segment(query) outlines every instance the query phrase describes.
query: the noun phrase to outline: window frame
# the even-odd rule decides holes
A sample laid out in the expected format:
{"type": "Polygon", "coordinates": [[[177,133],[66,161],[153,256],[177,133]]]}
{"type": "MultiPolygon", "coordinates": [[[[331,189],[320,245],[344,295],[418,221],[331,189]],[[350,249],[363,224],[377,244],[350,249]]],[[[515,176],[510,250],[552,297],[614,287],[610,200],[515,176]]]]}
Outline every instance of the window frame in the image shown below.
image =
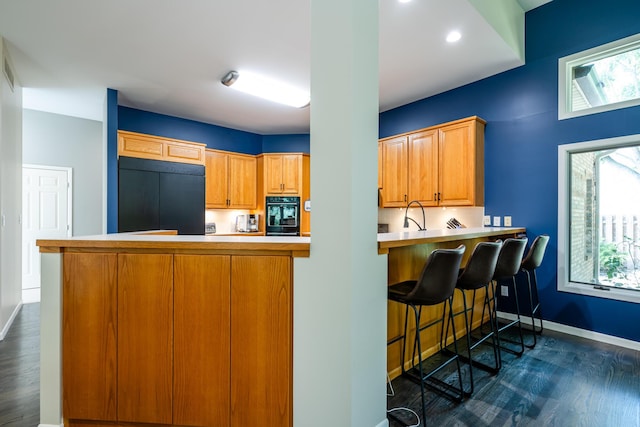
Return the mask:
{"type": "Polygon", "coordinates": [[[579,153],[630,146],[640,145],[640,134],[631,135],[584,142],[565,144],[558,146],[558,240],[557,263],[557,291],[605,298],[634,303],[640,303],[640,291],[611,287],[603,287],[599,289],[599,285],[588,284],[569,281],[570,231],[570,224],[571,212],[570,207],[571,199],[570,154],[579,153]]]}
{"type": "Polygon", "coordinates": [[[572,71],[574,67],[631,50],[635,48],[640,48],[640,33],[564,57],[558,59],[558,119],[562,120],[614,110],[640,105],[640,97],[635,99],[602,105],[575,111],[571,111],[572,97],[572,71]]]}

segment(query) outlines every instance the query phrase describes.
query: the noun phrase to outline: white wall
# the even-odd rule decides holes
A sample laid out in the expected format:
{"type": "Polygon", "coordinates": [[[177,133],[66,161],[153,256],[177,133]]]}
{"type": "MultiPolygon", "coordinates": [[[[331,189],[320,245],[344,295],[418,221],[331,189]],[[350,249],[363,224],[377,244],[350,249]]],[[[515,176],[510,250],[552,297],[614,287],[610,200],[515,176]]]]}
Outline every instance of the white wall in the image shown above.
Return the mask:
{"type": "MultiPolygon", "coordinates": [[[[0,339],[4,338],[9,326],[21,303],[21,234],[21,219],[22,203],[21,198],[22,176],[22,151],[21,147],[22,131],[22,91],[14,71],[14,89],[10,86],[4,74],[0,70],[0,222],[0,339]]],[[[6,54],[6,48],[3,41],[0,37],[0,57],[6,54]]]]}
{"type": "Polygon", "coordinates": [[[73,171],[73,236],[103,234],[104,197],[103,192],[105,188],[103,184],[104,174],[103,169],[105,163],[103,145],[102,122],[25,109],[23,113],[23,163],[28,164],[65,167],[71,167],[73,171]]]}

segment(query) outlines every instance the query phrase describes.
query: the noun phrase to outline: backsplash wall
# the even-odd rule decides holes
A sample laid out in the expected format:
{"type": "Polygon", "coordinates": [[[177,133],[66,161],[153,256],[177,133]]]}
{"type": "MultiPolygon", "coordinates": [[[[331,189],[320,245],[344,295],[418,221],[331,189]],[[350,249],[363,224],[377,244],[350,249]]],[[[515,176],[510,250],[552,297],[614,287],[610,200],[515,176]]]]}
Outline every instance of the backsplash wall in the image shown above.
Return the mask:
{"type": "MultiPolygon", "coordinates": [[[[435,207],[431,208],[425,208],[425,220],[427,229],[442,229],[447,228],[446,224],[449,219],[454,217],[468,228],[473,227],[482,227],[483,223],[484,207],[435,207]]],[[[403,231],[403,225],[405,212],[405,208],[378,208],[378,223],[387,223],[389,226],[389,232],[398,232],[403,231]]],[[[420,224],[422,224],[422,213],[420,209],[411,207],[408,211],[408,216],[412,218],[420,224]]],[[[415,223],[409,221],[409,230],[413,231],[418,229],[415,223]]]]}

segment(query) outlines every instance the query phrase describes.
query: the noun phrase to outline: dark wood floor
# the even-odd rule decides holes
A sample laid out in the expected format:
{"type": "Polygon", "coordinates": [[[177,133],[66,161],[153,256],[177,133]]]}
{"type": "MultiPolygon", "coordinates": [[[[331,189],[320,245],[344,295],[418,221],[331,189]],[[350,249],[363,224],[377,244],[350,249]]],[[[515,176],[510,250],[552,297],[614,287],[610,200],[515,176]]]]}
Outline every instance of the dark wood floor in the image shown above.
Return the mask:
{"type": "MultiPolygon", "coordinates": [[[[476,389],[474,395],[461,404],[455,404],[431,392],[427,392],[427,421],[421,420],[421,426],[533,426],[640,427],[640,352],[617,347],[546,330],[535,349],[526,351],[520,359],[505,352],[503,359],[503,368],[497,376],[491,376],[483,371],[474,370],[476,389]]],[[[25,304],[4,340],[0,342],[0,426],[23,427],[36,427],[39,422],[39,304],[25,304]]],[[[388,398],[388,408],[403,406],[411,408],[421,416],[419,386],[402,378],[393,380],[395,396],[388,398]]],[[[410,424],[415,418],[395,412],[410,424]]],[[[390,421],[391,427],[396,427],[402,424],[390,421]]]]}
{"type": "Polygon", "coordinates": [[[40,343],[39,304],[24,304],[4,340],[0,342],[0,426],[23,427],[34,427],[39,425],[39,382],[40,343]]]}
{"type": "MultiPolygon", "coordinates": [[[[555,332],[545,330],[534,349],[527,349],[521,358],[503,352],[503,367],[495,377],[477,369],[473,370],[475,387],[474,395],[459,405],[427,390],[427,420],[421,420],[421,426],[492,426],[535,426],[640,427],[640,352],[622,348],[555,332]]],[[[404,378],[396,378],[392,383],[396,395],[388,398],[388,409],[399,407],[409,407],[422,418],[420,386],[404,378]]],[[[415,424],[415,417],[404,411],[395,411],[409,425],[415,424]]],[[[489,356],[481,345],[481,355],[486,361],[489,356]]],[[[458,374],[450,374],[448,381],[456,379],[458,374]]],[[[403,424],[391,421],[390,426],[395,427],[403,424]]],[[[465,381],[468,370],[463,370],[465,381]]]]}

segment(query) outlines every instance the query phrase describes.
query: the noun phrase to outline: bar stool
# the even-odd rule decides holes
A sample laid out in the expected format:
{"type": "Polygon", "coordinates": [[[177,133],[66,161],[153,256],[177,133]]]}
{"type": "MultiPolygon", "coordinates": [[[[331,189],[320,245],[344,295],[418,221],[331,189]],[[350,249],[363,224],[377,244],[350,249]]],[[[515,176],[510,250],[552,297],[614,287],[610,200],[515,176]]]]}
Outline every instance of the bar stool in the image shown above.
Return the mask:
{"type": "MultiPolygon", "coordinates": [[[[493,278],[495,291],[500,281],[508,281],[511,285],[514,297],[516,309],[516,319],[503,325],[498,327],[498,335],[510,327],[517,326],[519,335],[519,343],[502,338],[500,346],[501,350],[504,350],[514,354],[519,357],[524,353],[524,342],[523,338],[517,289],[515,278],[521,267],[523,256],[528,238],[509,238],[505,240],[499,254],[493,278]],[[520,350],[516,350],[506,347],[501,343],[505,341],[513,342],[520,345],[520,350]]],[[[483,310],[483,318],[484,316],[484,308],[483,310]]]]}
{"type": "Polygon", "coordinates": [[[526,275],[527,279],[531,316],[533,339],[533,345],[527,345],[528,348],[534,348],[537,342],[536,335],[542,334],[543,328],[537,284],[536,269],[541,265],[549,239],[549,235],[540,235],[535,238],[521,264],[521,269],[526,275]],[[535,318],[536,312],[540,323],[540,328],[536,330],[535,322],[535,318]],[[533,296],[535,295],[535,306],[533,296]]]}
{"type": "MultiPolygon", "coordinates": [[[[460,291],[463,301],[463,310],[452,314],[452,318],[464,314],[465,329],[468,349],[468,357],[460,356],[461,359],[469,364],[469,372],[470,386],[467,395],[472,395],[474,388],[472,367],[477,367],[493,374],[497,373],[501,366],[499,354],[500,345],[498,337],[495,297],[495,292],[490,292],[490,286],[495,270],[502,242],[480,242],[475,247],[464,269],[462,269],[456,283],[456,288],[460,291]],[[490,332],[474,339],[471,345],[471,329],[473,324],[474,306],[477,289],[485,288],[485,296],[483,306],[483,313],[486,307],[489,311],[490,332]],[[472,359],[472,351],[490,338],[494,356],[494,367],[488,365],[472,359]],[[473,291],[471,308],[467,306],[465,291],[473,291]],[[470,311],[470,319],[466,316],[470,311]]],[[[445,336],[448,336],[449,320],[447,326],[445,336]]],[[[443,310],[443,321],[445,315],[443,310]]],[[[481,322],[485,319],[483,315],[481,322]]]]}
{"type": "MultiPolygon", "coordinates": [[[[456,344],[455,349],[456,354],[428,372],[423,372],[420,332],[443,321],[440,318],[420,327],[420,319],[422,306],[432,306],[448,302],[451,314],[453,294],[465,246],[461,245],[455,249],[436,249],[428,256],[418,280],[411,280],[390,286],[388,290],[388,299],[406,305],[404,333],[401,338],[403,342],[402,353],[402,375],[419,384],[421,388],[423,419],[426,418],[425,386],[457,402],[461,402],[464,396],[460,363],[456,344]],[[410,306],[413,311],[415,326],[415,330],[412,357],[412,366],[409,370],[405,370],[405,352],[407,341],[407,329],[410,306]],[[433,376],[437,372],[452,361],[456,361],[459,387],[457,388],[433,376]],[[416,346],[418,359],[417,366],[415,359],[416,346]]],[[[455,336],[455,324],[453,332],[455,336]]]]}

